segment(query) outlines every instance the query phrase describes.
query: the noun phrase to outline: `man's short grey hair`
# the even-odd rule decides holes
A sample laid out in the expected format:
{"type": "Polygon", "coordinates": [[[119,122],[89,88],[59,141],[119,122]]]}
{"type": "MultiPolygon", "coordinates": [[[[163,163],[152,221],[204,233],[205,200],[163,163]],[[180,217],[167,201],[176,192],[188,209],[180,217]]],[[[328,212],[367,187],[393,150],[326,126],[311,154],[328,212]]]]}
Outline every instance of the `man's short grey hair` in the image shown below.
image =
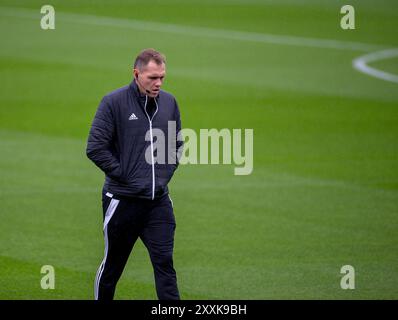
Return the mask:
{"type": "Polygon", "coordinates": [[[140,70],[147,65],[150,61],[154,61],[156,64],[160,65],[167,62],[165,56],[161,53],[152,48],[148,48],[140,52],[136,59],[134,63],[134,68],[140,70]]]}

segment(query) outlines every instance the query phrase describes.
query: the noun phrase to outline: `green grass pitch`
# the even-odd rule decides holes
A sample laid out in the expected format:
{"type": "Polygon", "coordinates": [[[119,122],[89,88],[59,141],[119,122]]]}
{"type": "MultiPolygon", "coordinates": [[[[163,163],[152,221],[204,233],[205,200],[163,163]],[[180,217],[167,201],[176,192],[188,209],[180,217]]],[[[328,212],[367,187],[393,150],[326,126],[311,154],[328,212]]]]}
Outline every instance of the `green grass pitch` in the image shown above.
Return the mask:
{"type": "MultiPolygon", "coordinates": [[[[163,88],[176,96],[180,106],[183,127],[198,131],[202,128],[254,129],[254,170],[250,176],[234,176],[233,165],[186,165],[179,168],[170,185],[177,223],[174,260],[182,299],[398,299],[398,83],[382,80],[355,70],[351,62],[362,55],[398,46],[398,6],[396,1],[292,1],[228,0],[156,1],[49,1],[55,8],[55,30],[41,30],[40,25],[42,1],[22,1],[0,0],[0,173],[0,299],[92,299],[95,274],[103,256],[101,193],[103,174],[86,158],[85,147],[89,128],[101,96],[131,81],[131,66],[137,53],[144,48],[153,47],[167,55],[167,78],[163,88]],[[342,30],[340,9],[346,3],[355,7],[355,30],[342,30]],[[340,286],[342,265],[352,265],[355,269],[355,290],[343,290],[340,286]],[[42,265],[52,265],[55,269],[55,290],[43,290],[40,285],[42,265]]],[[[117,288],[116,299],[156,299],[152,269],[146,249],[139,240],[136,245],[117,288]]],[[[397,56],[370,62],[370,67],[398,75],[397,56]]]]}

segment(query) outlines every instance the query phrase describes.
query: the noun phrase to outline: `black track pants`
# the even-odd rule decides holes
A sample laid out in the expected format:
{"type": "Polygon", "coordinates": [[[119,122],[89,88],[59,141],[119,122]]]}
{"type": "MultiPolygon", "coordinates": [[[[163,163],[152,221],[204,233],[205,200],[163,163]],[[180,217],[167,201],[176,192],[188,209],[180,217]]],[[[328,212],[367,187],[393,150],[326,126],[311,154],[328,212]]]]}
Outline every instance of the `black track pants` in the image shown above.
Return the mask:
{"type": "Polygon", "coordinates": [[[174,233],[176,226],[171,199],[166,195],[154,200],[150,200],[135,198],[117,197],[104,191],[102,195],[104,222],[105,251],[103,260],[97,272],[95,280],[95,299],[102,300],[113,300],[116,285],[122,273],[132,249],[139,236],[148,250],[154,271],[157,295],[159,300],[175,300],[179,299],[177,284],[176,273],[173,267],[173,255],[174,233]]]}

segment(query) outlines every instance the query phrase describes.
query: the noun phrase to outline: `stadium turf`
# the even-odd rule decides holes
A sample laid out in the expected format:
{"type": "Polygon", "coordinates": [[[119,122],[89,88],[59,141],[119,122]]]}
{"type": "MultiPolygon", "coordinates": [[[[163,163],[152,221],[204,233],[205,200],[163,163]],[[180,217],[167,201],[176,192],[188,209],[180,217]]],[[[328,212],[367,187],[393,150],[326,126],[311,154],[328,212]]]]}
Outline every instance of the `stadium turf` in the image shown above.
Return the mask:
{"type": "MultiPolygon", "coordinates": [[[[352,60],[368,53],[397,47],[398,7],[394,1],[350,1],[356,10],[356,29],[343,31],[340,27],[342,1],[200,1],[107,1],[50,1],[56,11],[56,29],[40,30],[40,1],[10,1],[0,0],[0,151],[0,299],[92,299],[95,274],[103,256],[101,193],[103,175],[85,156],[86,137],[101,96],[131,81],[131,66],[136,55],[142,48],[153,47],[167,55],[167,76],[164,89],[173,93],[179,102],[183,128],[254,129],[254,170],[250,176],[234,176],[234,165],[181,165],[170,185],[177,223],[174,261],[182,299],[398,299],[398,83],[386,81],[361,73],[352,67],[352,60]],[[55,269],[55,290],[42,290],[40,285],[42,265],[52,265],[55,269]],[[355,269],[355,290],[341,290],[342,265],[352,265],[355,269]]],[[[156,299],[151,262],[142,242],[137,242],[116,292],[116,299],[156,299]]],[[[368,64],[383,71],[398,74],[398,56],[368,64]]]]}

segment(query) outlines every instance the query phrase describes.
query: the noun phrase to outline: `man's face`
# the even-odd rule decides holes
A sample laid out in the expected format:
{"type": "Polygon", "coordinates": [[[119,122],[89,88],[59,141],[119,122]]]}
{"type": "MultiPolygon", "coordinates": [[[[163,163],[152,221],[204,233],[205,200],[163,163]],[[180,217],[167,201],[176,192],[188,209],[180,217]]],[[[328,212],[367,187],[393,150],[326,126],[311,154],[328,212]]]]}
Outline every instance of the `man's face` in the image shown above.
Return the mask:
{"type": "Polygon", "coordinates": [[[137,80],[138,77],[138,81],[136,81],[141,92],[151,97],[156,97],[159,93],[161,87],[163,83],[166,72],[165,69],[165,64],[163,63],[159,65],[155,61],[151,61],[140,70],[138,69],[134,69],[134,75],[137,80]]]}

